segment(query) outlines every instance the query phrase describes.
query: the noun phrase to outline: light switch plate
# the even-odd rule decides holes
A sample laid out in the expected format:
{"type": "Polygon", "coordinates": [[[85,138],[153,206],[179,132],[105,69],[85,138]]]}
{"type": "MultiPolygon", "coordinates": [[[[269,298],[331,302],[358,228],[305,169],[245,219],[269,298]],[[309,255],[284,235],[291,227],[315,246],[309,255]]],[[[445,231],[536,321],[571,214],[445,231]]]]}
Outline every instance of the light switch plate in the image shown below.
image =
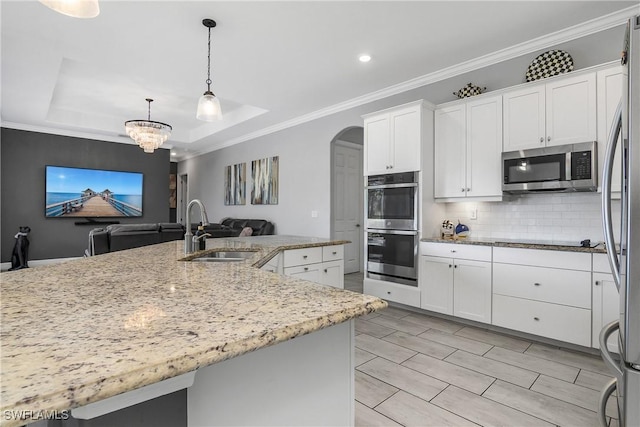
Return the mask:
{"type": "Polygon", "coordinates": [[[311,213],[311,217],[313,218],[317,218],[318,216],[318,211],[314,210],[312,210],[311,213]]]}
{"type": "Polygon", "coordinates": [[[470,219],[473,220],[477,220],[477,208],[472,208],[470,211],[470,219]]]}

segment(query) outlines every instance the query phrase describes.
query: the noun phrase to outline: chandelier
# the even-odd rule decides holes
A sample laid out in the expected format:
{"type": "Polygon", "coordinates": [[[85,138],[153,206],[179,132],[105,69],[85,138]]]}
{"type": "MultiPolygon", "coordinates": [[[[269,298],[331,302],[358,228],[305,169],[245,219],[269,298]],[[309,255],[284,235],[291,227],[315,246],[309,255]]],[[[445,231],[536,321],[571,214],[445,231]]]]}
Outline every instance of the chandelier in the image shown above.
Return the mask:
{"type": "Polygon", "coordinates": [[[100,13],[98,0],[40,0],[41,3],[55,11],[65,15],[77,18],[94,18],[100,13]]]}
{"type": "Polygon", "coordinates": [[[208,67],[206,85],[207,83],[207,90],[199,99],[196,117],[199,120],[210,122],[216,119],[220,120],[222,118],[222,114],[219,100],[211,91],[210,67],[211,39],[211,28],[216,27],[216,22],[211,19],[203,19],[202,24],[208,28],[208,67]]]}
{"type": "Polygon", "coordinates": [[[171,125],[155,121],[150,121],[150,106],[153,99],[147,98],[148,106],[148,120],[131,120],[125,122],[125,128],[127,135],[133,139],[144,151],[146,153],[153,153],[155,149],[159,148],[170,136],[172,129],[171,125]]]}

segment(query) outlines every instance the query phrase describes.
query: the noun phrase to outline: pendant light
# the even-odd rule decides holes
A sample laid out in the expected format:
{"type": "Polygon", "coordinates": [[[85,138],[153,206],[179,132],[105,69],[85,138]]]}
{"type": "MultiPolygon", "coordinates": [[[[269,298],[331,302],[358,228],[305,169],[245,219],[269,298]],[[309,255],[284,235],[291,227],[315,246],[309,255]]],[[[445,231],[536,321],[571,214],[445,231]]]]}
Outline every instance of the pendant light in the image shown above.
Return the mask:
{"type": "Polygon", "coordinates": [[[65,15],[77,18],[95,18],[100,12],[98,0],[38,0],[44,5],[55,11],[65,15]]]}
{"type": "Polygon", "coordinates": [[[211,28],[216,27],[216,22],[211,19],[203,19],[202,24],[208,28],[208,67],[206,85],[207,83],[207,90],[200,98],[198,104],[196,118],[200,120],[210,122],[216,119],[220,120],[222,117],[222,113],[219,100],[211,91],[210,67],[211,41],[211,28]]]}
{"type": "Polygon", "coordinates": [[[131,120],[125,122],[125,128],[127,135],[133,139],[144,151],[146,153],[152,153],[158,148],[167,140],[171,133],[172,127],[167,124],[150,120],[150,106],[153,99],[147,98],[148,106],[148,120],[131,120]]]}

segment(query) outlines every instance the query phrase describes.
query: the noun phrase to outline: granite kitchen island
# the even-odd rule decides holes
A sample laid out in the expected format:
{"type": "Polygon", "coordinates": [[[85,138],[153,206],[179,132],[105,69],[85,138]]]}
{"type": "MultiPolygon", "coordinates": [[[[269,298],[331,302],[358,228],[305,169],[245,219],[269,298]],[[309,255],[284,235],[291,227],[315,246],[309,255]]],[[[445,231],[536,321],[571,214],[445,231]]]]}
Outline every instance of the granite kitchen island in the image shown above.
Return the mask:
{"type": "Polygon", "coordinates": [[[345,243],[321,239],[291,236],[262,236],[250,238],[209,239],[205,250],[185,258],[182,241],[164,243],[46,266],[1,274],[1,394],[2,426],[20,425],[46,411],[74,410],[72,415],[86,418],[181,388],[187,388],[188,425],[269,424],[353,424],[353,319],[387,306],[383,300],[260,270],[261,266],[282,250],[345,243]],[[204,253],[230,249],[255,252],[244,262],[195,262],[188,260],[204,253]]]}

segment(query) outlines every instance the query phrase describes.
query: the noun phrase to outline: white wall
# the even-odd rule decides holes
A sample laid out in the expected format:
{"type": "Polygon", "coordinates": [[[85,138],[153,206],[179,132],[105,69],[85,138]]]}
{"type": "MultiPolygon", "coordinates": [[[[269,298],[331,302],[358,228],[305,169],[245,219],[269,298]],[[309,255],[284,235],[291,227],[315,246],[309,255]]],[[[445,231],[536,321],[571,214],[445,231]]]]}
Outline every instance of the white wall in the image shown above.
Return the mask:
{"type": "MultiPolygon", "coordinates": [[[[480,238],[509,239],[547,240],[579,242],[590,238],[593,244],[604,240],[602,229],[601,202],[601,193],[564,193],[552,195],[533,194],[513,197],[510,201],[500,202],[465,203],[446,203],[445,217],[455,223],[459,220],[470,227],[472,237],[480,238]],[[477,207],[477,220],[470,220],[470,210],[477,207]]],[[[612,211],[614,220],[618,217],[620,210],[620,202],[613,200],[612,211]]],[[[619,235],[619,220],[614,226],[616,239],[619,235]]]]}

